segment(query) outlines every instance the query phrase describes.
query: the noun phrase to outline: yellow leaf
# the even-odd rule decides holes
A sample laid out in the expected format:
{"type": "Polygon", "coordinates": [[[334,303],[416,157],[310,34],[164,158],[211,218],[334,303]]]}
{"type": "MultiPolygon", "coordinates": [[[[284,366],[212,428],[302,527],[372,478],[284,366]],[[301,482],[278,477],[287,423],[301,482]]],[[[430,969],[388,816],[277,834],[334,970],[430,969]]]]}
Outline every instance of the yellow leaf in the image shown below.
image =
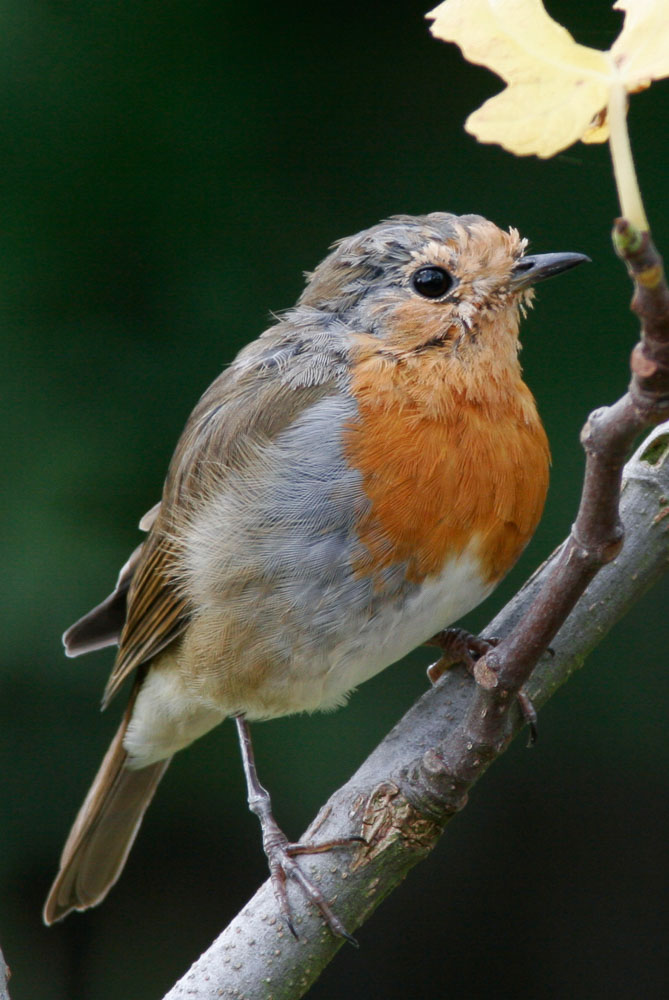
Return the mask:
{"type": "Polygon", "coordinates": [[[613,61],[629,92],[634,92],[648,86],[652,80],[657,80],[669,76],[669,0],[617,0],[613,8],[625,11],[625,22],[623,30],[611,49],[613,61]]]}
{"type": "Polygon", "coordinates": [[[626,13],[625,27],[609,53],[578,44],[566,30],[549,16],[540,0],[446,0],[426,16],[434,20],[431,30],[436,38],[457,43],[468,60],[485,65],[504,79],[508,86],[471,115],[465,125],[481,142],[494,142],[519,155],[534,154],[547,158],[578,140],[602,142],[609,137],[606,114],[612,92],[622,86],[629,92],[644,88],[651,80],[669,75],[669,0],[620,0],[614,5],[626,13]]]}

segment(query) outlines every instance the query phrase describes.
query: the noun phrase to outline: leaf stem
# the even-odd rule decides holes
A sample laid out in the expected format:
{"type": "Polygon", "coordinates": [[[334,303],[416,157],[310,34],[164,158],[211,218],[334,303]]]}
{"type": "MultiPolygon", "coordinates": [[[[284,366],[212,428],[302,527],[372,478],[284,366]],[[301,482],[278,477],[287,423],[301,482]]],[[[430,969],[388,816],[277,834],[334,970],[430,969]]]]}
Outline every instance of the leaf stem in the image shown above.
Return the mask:
{"type": "Polygon", "coordinates": [[[649,227],[645,213],[636,175],[627,126],[627,94],[622,81],[612,85],[608,109],[608,117],[610,129],[609,144],[621,211],[621,215],[639,231],[648,231],[649,227]]]}

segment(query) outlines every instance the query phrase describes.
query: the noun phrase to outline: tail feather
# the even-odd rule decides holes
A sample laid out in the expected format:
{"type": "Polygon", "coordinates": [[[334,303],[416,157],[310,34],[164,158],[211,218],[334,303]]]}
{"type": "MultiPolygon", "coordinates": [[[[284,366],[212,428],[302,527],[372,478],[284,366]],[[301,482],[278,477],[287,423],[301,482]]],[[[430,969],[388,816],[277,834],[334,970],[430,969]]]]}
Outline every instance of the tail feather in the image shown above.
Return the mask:
{"type": "Polygon", "coordinates": [[[59,872],[51,889],[44,908],[44,922],[50,924],[61,919],[73,910],[83,910],[101,902],[120,875],[146,810],[171,757],[135,771],[127,768],[127,755],[123,747],[123,740],[136,696],[136,688],[121,724],[104,758],[94,781],[78,814],[62,853],[59,872]]]}

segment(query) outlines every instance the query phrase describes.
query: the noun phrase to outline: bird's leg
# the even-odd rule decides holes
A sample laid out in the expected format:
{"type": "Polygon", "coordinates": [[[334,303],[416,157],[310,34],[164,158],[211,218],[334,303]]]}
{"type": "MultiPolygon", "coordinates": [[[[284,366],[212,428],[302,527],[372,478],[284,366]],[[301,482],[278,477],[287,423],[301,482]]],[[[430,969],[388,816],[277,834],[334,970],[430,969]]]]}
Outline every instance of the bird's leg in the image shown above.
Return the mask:
{"type": "MultiPolygon", "coordinates": [[[[463,663],[469,673],[473,675],[475,661],[501,642],[498,637],[485,638],[476,636],[462,628],[447,628],[431,638],[425,645],[436,646],[442,650],[442,655],[438,661],[427,668],[427,675],[433,686],[446,671],[457,663],[463,663]]],[[[528,747],[536,743],[538,735],[536,710],[525,689],[521,688],[517,695],[517,700],[523,719],[529,728],[528,747]]]]}
{"type": "Polygon", "coordinates": [[[249,809],[258,817],[261,825],[263,846],[268,861],[273,889],[282,916],[293,936],[298,938],[292,919],[292,912],[286,888],[287,878],[292,878],[298,883],[307,897],[318,909],[327,925],[334,934],[344,938],[357,947],[357,942],[346,930],[342,923],[329,906],[322,892],[307,878],[293,859],[296,855],[324,852],[336,847],[349,846],[353,842],[365,842],[363,837],[352,837],[337,839],[318,844],[291,843],[277,824],[273,816],[270,795],[258,780],[253,749],[248,722],[242,715],[235,717],[247,787],[249,809]]]}

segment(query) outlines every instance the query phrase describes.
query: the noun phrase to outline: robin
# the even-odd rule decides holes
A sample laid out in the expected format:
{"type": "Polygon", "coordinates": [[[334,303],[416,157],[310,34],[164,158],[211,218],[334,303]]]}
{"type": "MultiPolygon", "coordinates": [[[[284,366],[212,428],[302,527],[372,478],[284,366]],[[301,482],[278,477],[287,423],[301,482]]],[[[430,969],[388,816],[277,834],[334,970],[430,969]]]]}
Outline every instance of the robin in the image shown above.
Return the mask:
{"type": "Polygon", "coordinates": [[[205,392],[186,425],[169,468],[161,500],[139,523],[147,536],[122,569],[114,593],[64,633],[70,657],[118,643],[118,655],[104,695],[104,708],[130,675],[135,677],[124,717],[69,835],[44,911],[47,924],[99,903],[119,877],[145,811],[173,754],[228,717],[236,719],[251,808],[259,817],[278,905],[292,930],[285,882],[294,877],[337,934],[348,934],[321,894],[301,871],[295,855],[336,845],[291,845],[273,818],[269,796],[257,779],[248,722],[342,705],[351,691],[473,608],[487,596],[518,558],[540,519],[548,484],[549,447],[532,395],[521,377],[518,334],[519,316],[533,299],[532,285],[588,259],[577,253],[526,254],[527,241],[479,216],[435,213],[420,217],[396,216],[339,243],[311,275],[296,305],[240,354],[205,392]]]}

